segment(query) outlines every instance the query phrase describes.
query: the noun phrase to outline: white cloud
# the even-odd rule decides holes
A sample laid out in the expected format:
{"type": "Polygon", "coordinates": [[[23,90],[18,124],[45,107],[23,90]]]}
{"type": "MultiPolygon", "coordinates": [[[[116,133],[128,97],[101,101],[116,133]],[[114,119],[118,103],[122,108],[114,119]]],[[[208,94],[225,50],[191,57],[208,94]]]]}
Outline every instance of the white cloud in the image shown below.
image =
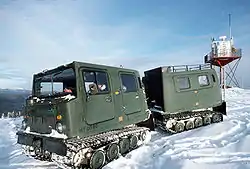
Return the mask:
{"type": "MultiPolygon", "coordinates": [[[[206,35],[190,37],[177,34],[170,29],[155,28],[145,21],[134,21],[126,22],[121,25],[109,26],[111,25],[98,25],[91,22],[91,17],[95,15],[93,11],[98,11],[97,9],[93,10],[89,10],[85,7],[80,16],[74,11],[75,5],[63,2],[58,5],[33,2],[23,5],[19,9],[20,4],[7,7],[0,9],[0,22],[8,28],[6,41],[14,41],[12,48],[3,53],[0,53],[0,61],[5,68],[0,73],[0,87],[10,87],[18,86],[26,88],[30,88],[32,74],[47,69],[76,60],[110,65],[115,66],[124,65],[124,67],[132,68],[140,70],[141,74],[145,70],[163,65],[186,64],[203,63],[203,56],[209,51],[210,43],[210,35],[206,35]],[[166,49],[158,52],[147,52],[150,48],[152,43],[152,49],[159,43],[158,40],[163,37],[167,39],[164,41],[170,44],[175,43],[176,47],[171,49],[166,44],[166,49]],[[24,77],[24,82],[19,84],[15,78],[19,76],[24,77]],[[12,73],[13,79],[3,79],[4,74],[10,76],[12,73]]],[[[93,3],[91,9],[98,7],[93,3]]]]}
{"type": "Polygon", "coordinates": [[[20,81],[20,79],[1,79],[0,77],[0,82],[2,90],[3,89],[25,89],[27,88],[22,88],[22,86],[29,87],[26,81],[20,81]]]}

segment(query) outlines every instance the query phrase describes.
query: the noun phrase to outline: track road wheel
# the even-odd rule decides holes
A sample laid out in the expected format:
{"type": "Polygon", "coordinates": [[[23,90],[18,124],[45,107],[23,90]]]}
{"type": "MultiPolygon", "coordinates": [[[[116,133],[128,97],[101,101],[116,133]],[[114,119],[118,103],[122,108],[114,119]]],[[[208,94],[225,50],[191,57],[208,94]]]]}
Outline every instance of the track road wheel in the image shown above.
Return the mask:
{"type": "Polygon", "coordinates": [[[104,165],[105,161],[105,153],[103,151],[99,150],[98,150],[94,152],[90,159],[90,168],[93,169],[98,169],[102,167],[104,165]]]}
{"type": "Polygon", "coordinates": [[[144,130],[143,132],[141,132],[140,136],[140,140],[143,141],[146,139],[147,134],[144,130]]]}
{"type": "Polygon", "coordinates": [[[195,117],[194,124],[194,125],[196,128],[202,126],[203,124],[202,118],[201,117],[197,117],[196,119],[195,117]]]}
{"type": "Polygon", "coordinates": [[[186,130],[189,130],[194,128],[194,122],[191,120],[189,120],[187,121],[185,126],[186,130]]]}
{"type": "Polygon", "coordinates": [[[203,123],[204,125],[208,125],[211,124],[211,118],[209,116],[205,116],[203,119],[203,123]]]}
{"type": "Polygon", "coordinates": [[[85,153],[86,153],[84,149],[79,150],[74,156],[73,161],[73,162],[75,166],[76,167],[78,167],[82,166],[82,161],[83,163],[85,153]]]}
{"type": "Polygon", "coordinates": [[[223,115],[218,113],[214,113],[212,116],[212,121],[213,123],[217,123],[223,121],[223,115]]]}
{"type": "Polygon", "coordinates": [[[135,135],[133,135],[130,139],[130,147],[131,149],[135,149],[137,147],[138,141],[138,137],[135,135]]]}
{"type": "Polygon", "coordinates": [[[119,148],[118,144],[115,143],[111,143],[108,147],[106,151],[106,154],[108,161],[111,161],[117,158],[119,153],[119,148]]]}
{"type": "Polygon", "coordinates": [[[128,152],[129,151],[130,143],[128,138],[122,138],[119,143],[120,151],[120,152],[122,155],[128,152]]]}
{"type": "Polygon", "coordinates": [[[174,127],[175,132],[179,133],[185,130],[184,129],[185,126],[183,122],[177,122],[174,127]]]}

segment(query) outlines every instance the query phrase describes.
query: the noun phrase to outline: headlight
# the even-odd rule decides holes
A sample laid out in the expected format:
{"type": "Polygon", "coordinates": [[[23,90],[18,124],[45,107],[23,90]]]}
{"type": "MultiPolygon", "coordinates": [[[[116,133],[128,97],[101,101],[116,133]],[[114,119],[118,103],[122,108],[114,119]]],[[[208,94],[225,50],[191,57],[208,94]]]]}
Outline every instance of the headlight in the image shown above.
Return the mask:
{"type": "Polygon", "coordinates": [[[56,130],[60,133],[64,132],[63,131],[63,126],[59,121],[56,125],[56,130]]]}
{"type": "Polygon", "coordinates": [[[24,120],[22,122],[22,128],[24,131],[27,127],[27,122],[28,121],[24,120]]]}

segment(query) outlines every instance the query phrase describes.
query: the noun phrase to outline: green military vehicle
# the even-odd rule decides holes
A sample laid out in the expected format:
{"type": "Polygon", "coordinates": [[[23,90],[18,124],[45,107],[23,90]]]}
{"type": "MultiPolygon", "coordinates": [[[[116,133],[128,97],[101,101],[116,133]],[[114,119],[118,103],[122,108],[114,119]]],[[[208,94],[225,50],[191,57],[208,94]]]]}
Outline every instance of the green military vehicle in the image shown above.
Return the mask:
{"type": "Polygon", "coordinates": [[[222,100],[222,96],[218,78],[216,71],[212,68],[210,64],[206,64],[202,65],[169,66],[155,68],[144,72],[143,83],[144,83],[148,104],[154,119],[154,124],[162,129],[173,133],[177,133],[195,128],[212,123],[223,121],[223,114],[226,115],[226,102],[222,100]]]}
{"type": "Polygon", "coordinates": [[[137,70],[86,63],[79,62],[75,62],[33,75],[33,81],[32,95],[26,100],[25,113],[22,130],[17,132],[18,138],[18,143],[23,145],[27,155],[31,155],[35,158],[40,160],[55,161],[59,166],[68,167],[82,167],[99,168],[117,158],[120,154],[124,155],[148,141],[150,137],[149,130],[154,130],[155,126],[159,126],[165,130],[175,133],[190,129],[214,122],[218,122],[223,120],[222,114],[226,114],[226,104],[222,99],[217,76],[215,70],[206,65],[199,65],[197,69],[193,66],[180,67],[161,67],[146,71],[142,81],[137,70]]]}
{"type": "Polygon", "coordinates": [[[72,63],[39,73],[34,75],[33,80],[32,96],[27,99],[25,109],[25,118],[22,125],[22,130],[17,132],[18,138],[18,143],[23,145],[26,154],[40,160],[55,161],[59,166],[66,167],[81,167],[100,168],[107,163],[117,158],[120,154],[124,154],[140,146],[150,137],[149,128],[139,126],[139,123],[149,119],[150,112],[145,101],[145,95],[143,91],[142,84],[138,71],[133,70],[86,63],[72,62],[72,63]]]}

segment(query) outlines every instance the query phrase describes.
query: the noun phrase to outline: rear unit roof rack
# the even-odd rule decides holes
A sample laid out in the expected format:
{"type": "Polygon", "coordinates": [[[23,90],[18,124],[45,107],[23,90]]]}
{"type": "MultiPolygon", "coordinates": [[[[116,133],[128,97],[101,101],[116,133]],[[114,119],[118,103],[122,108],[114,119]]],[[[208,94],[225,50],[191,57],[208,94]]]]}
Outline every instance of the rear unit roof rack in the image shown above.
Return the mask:
{"type": "Polygon", "coordinates": [[[195,65],[183,65],[173,66],[169,66],[163,67],[163,70],[167,72],[182,72],[186,71],[201,70],[212,69],[212,65],[210,64],[197,64],[195,65]]]}

